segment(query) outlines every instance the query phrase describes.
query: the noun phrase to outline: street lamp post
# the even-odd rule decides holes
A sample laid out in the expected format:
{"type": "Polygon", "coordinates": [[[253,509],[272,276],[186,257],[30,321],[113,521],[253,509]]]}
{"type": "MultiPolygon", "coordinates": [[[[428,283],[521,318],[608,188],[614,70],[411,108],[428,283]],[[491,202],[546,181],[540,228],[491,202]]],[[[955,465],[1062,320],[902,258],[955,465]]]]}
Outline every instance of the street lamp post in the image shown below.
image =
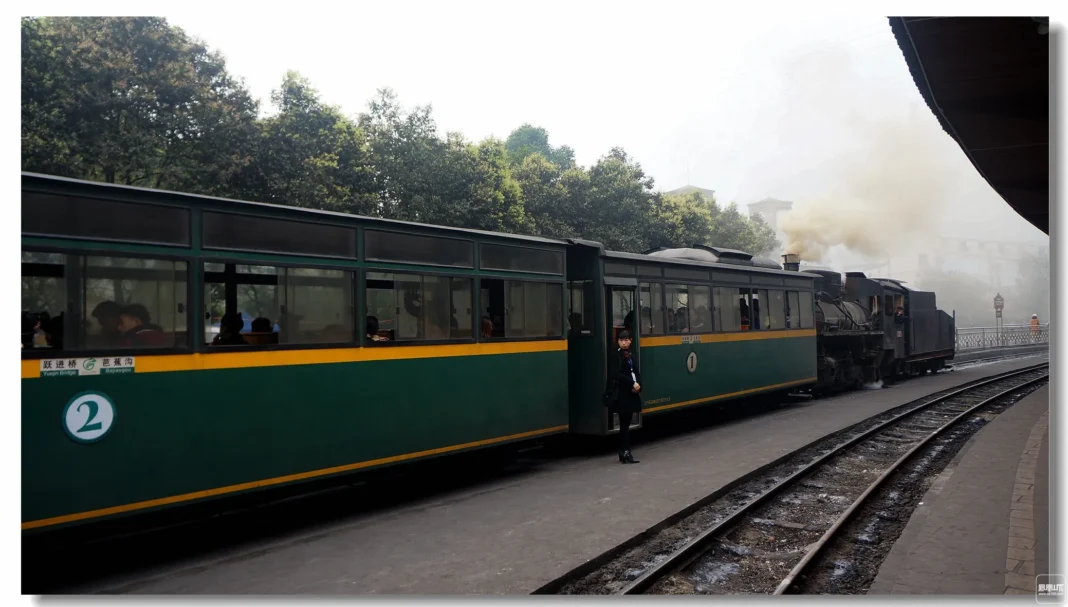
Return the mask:
{"type": "Polygon", "coordinates": [[[999,292],[994,299],[995,319],[996,323],[995,325],[997,333],[999,345],[1003,345],[1003,336],[1002,331],[1003,323],[1002,312],[1003,314],[1004,300],[999,292]]]}

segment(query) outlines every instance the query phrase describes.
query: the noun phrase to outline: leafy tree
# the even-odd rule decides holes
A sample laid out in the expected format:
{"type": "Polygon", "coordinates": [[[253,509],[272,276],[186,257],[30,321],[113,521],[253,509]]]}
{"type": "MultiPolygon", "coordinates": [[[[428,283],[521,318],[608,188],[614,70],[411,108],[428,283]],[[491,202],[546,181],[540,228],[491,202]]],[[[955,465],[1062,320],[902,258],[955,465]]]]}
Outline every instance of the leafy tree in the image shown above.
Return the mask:
{"type": "Polygon", "coordinates": [[[257,107],[243,86],[227,73],[223,59],[161,18],[61,18],[23,19],[23,94],[22,117],[23,169],[111,182],[210,193],[223,193],[248,159],[257,107]]]}
{"type": "Polygon", "coordinates": [[[651,243],[651,247],[686,247],[696,244],[711,245],[712,217],[716,210],[714,201],[709,201],[699,193],[695,192],[690,194],[680,196],[660,195],[656,205],[656,216],[651,243]]]}
{"type": "Polygon", "coordinates": [[[523,124],[509,135],[505,143],[509,157],[512,163],[518,165],[530,155],[537,153],[547,160],[564,170],[575,167],[574,152],[569,146],[562,146],[554,149],[549,143],[548,131],[541,127],[535,127],[529,124],[523,124]]]}
{"type": "Polygon", "coordinates": [[[750,245],[748,251],[756,255],[761,255],[765,256],[772,254],[780,249],[782,243],[777,239],[774,229],[759,215],[754,215],[748,218],[750,245]]]}
{"type": "Polygon", "coordinates": [[[625,251],[642,251],[650,248],[650,232],[653,216],[654,180],[645,174],[639,163],[635,162],[620,148],[613,148],[608,154],[600,158],[589,170],[590,188],[584,204],[578,210],[575,227],[585,238],[601,242],[609,249],[625,251]]]}
{"type": "Polygon", "coordinates": [[[774,231],[760,218],[749,218],[741,214],[736,204],[732,202],[726,209],[713,214],[713,221],[712,242],[722,243],[720,247],[741,249],[754,255],[765,254],[777,248],[779,244],[775,238],[774,231]]]}
{"type": "Polygon", "coordinates": [[[491,138],[468,150],[474,157],[473,170],[470,175],[469,189],[466,201],[449,201],[453,204],[466,203],[466,220],[463,227],[515,233],[533,233],[535,226],[524,210],[522,190],[511,174],[507,153],[503,142],[491,138]]]}
{"type": "Polygon", "coordinates": [[[395,91],[382,88],[370,103],[368,112],[360,115],[359,124],[367,137],[381,216],[410,221],[427,221],[440,213],[441,198],[438,188],[448,145],[438,136],[430,105],[406,110],[399,104],[395,91]]]}
{"type": "Polygon", "coordinates": [[[315,88],[297,73],[288,72],[270,98],[278,113],[258,119],[258,108],[240,82],[229,75],[221,57],[164,20],[153,18],[28,18],[22,20],[22,166],[24,170],[438,224],[563,238],[576,237],[602,241],[610,249],[639,252],[655,246],[673,247],[702,243],[763,253],[776,245],[771,229],[761,221],[744,218],[733,204],[724,209],[698,192],[675,197],[658,193],[638,162],[616,147],[588,168],[577,166],[572,148],[550,145],[548,130],[523,123],[504,142],[491,138],[474,145],[457,132],[440,136],[429,106],[404,109],[393,91],[382,88],[355,122],[323,102],[315,88]]]}
{"type": "Polygon", "coordinates": [[[765,255],[779,247],[774,232],[761,217],[745,218],[733,203],[722,211],[716,201],[707,197],[696,191],[682,195],[662,195],[662,201],[658,208],[659,213],[653,246],[662,246],[666,248],[696,244],[743,250],[756,256],[765,255]]]}
{"type": "Polygon", "coordinates": [[[272,102],[278,110],[278,114],[258,121],[258,135],[253,158],[244,172],[241,185],[242,196],[265,202],[362,214],[378,214],[378,208],[374,174],[365,135],[354,122],[344,117],[337,108],[323,104],[317,91],[298,73],[291,71],[286,74],[281,86],[272,93],[272,102]]]}
{"type": "Polygon", "coordinates": [[[548,160],[540,153],[536,152],[526,156],[513,172],[522,192],[525,210],[536,227],[536,233],[543,236],[557,238],[582,237],[575,227],[590,185],[588,173],[579,168],[564,169],[548,160]]]}

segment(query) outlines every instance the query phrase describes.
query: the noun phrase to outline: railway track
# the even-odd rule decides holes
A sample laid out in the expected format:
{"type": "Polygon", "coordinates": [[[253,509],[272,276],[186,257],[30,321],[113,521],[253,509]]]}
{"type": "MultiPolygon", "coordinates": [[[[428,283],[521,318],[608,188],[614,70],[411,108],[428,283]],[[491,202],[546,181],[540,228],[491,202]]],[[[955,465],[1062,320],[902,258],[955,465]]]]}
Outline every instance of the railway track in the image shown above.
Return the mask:
{"type": "Polygon", "coordinates": [[[900,520],[906,492],[916,499],[924,493],[916,489],[936,461],[946,462],[991,416],[1010,406],[1018,394],[1048,379],[1048,362],[993,376],[899,407],[789,455],[773,466],[717,496],[712,496],[612,551],[534,592],[568,594],[781,594],[835,591],[835,576],[849,572],[856,579],[855,563],[823,559],[831,552],[850,553],[852,546],[879,543],[874,527],[882,518],[900,520]],[[863,510],[873,522],[866,526],[857,524],[857,514],[863,510]]]}

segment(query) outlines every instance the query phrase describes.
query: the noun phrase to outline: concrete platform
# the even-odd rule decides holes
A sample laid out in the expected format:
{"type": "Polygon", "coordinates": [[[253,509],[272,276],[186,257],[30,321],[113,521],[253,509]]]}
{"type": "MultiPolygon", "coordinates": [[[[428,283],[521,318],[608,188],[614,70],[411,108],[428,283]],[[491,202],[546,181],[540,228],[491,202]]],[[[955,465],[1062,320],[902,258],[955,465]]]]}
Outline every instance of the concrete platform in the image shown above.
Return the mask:
{"type": "Polygon", "coordinates": [[[781,408],[764,414],[634,446],[640,465],[619,465],[615,453],[555,461],[519,479],[497,481],[416,502],[387,513],[354,515],[351,519],[199,561],[185,563],[136,579],[109,580],[85,592],[224,594],[228,593],[403,594],[526,594],[658,522],[740,476],[822,436],[919,397],[989,375],[1035,364],[1041,357],[989,364],[915,379],[888,389],[858,392],[781,408]]]}
{"type": "Polygon", "coordinates": [[[1048,573],[1049,527],[1048,496],[1048,437],[1049,385],[1035,391],[992,420],[973,436],[932,485],[884,563],[868,594],[975,595],[1025,594],[1035,597],[1035,574],[1048,573]]]}

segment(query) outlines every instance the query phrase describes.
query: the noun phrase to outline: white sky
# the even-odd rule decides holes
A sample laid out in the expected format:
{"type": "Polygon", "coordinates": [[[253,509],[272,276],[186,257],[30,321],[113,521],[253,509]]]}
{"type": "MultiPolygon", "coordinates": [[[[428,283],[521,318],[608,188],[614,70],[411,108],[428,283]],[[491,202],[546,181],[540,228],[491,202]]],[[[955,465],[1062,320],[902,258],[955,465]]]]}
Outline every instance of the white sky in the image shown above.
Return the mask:
{"type": "Polygon", "coordinates": [[[876,144],[851,130],[848,114],[890,124],[906,119],[915,103],[925,154],[940,154],[945,164],[936,177],[950,186],[940,194],[948,214],[941,231],[949,235],[1046,243],[1047,237],[1015,214],[984,182],[923,103],[884,17],[778,16],[771,10],[745,16],[717,13],[714,6],[679,6],[646,2],[637,9],[619,5],[499,3],[467,8],[461,3],[411,4],[393,2],[305,14],[277,10],[249,11],[234,17],[208,12],[165,14],[171,22],[225,54],[230,72],[241,77],[267,110],[270,92],[290,68],[309,78],[325,99],[353,117],[364,109],[379,87],[392,87],[406,106],[431,103],[440,130],[458,130],[474,141],[491,135],[503,138],[524,121],[547,128],[551,144],[573,146],[580,164],[589,165],[613,146],[621,146],[655,178],[657,187],[666,191],[689,183],[714,190],[721,202],[749,203],[768,196],[804,203],[807,198],[824,196],[837,179],[834,165],[876,144]]]}

